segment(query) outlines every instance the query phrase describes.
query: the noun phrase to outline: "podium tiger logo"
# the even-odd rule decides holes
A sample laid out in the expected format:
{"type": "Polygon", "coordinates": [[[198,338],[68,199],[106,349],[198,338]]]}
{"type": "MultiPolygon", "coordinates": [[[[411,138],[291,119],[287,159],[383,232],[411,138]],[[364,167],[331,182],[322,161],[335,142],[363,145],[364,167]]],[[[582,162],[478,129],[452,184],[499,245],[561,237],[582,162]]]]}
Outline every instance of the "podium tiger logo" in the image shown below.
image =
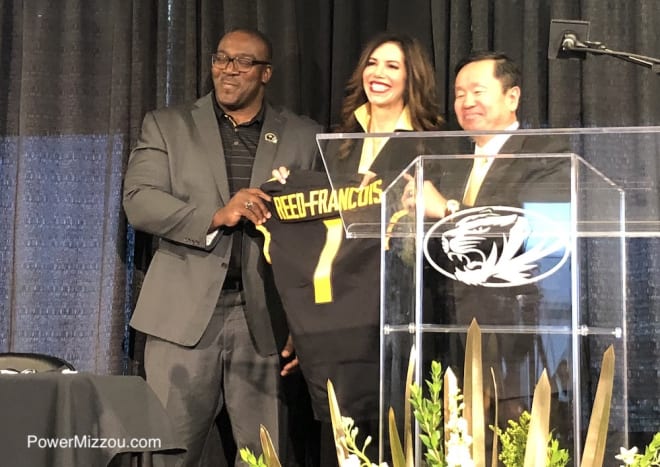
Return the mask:
{"type": "Polygon", "coordinates": [[[430,265],[447,277],[469,285],[478,285],[488,287],[512,287],[539,281],[559,270],[569,257],[571,244],[566,226],[535,211],[503,206],[488,206],[462,210],[440,220],[431,227],[424,237],[424,254],[430,265]],[[433,243],[439,241],[442,248],[429,248],[433,243]]]}

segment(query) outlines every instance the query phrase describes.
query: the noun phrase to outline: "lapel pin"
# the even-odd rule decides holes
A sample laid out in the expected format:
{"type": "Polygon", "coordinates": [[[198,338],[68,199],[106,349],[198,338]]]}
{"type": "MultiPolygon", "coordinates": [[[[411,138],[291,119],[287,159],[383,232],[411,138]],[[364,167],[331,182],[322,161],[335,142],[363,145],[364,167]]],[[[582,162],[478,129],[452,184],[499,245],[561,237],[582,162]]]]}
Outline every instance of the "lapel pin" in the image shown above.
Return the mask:
{"type": "Polygon", "coordinates": [[[264,135],[266,141],[271,143],[276,144],[278,141],[277,135],[271,132],[269,132],[264,135]]]}

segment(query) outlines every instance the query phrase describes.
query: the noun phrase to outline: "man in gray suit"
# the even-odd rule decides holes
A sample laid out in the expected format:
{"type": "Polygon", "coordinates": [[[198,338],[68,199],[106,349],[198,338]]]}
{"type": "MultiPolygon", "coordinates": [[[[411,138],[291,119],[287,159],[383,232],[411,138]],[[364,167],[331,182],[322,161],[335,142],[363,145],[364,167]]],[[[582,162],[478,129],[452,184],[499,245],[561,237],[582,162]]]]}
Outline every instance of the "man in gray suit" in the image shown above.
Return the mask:
{"type": "Polygon", "coordinates": [[[129,221],[135,228],[160,237],[160,243],[147,272],[130,326],[146,334],[145,367],[147,380],[164,405],[187,447],[181,466],[203,466],[205,452],[217,435],[214,423],[221,409],[226,407],[236,445],[260,452],[259,423],[267,427],[285,464],[286,410],[280,376],[293,370],[298,361],[288,359],[282,368],[280,357],[292,358],[292,349],[281,303],[272,279],[272,273],[261,256],[261,236],[254,227],[270,217],[264,201],[271,198],[256,187],[269,178],[274,167],[314,168],[317,153],[314,135],[321,129],[312,121],[269,105],[264,98],[265,87],[271,77],[271,45],[267,38],[256,30],[238,29],[223,36],[212,59],[213,91],[192,104],[149,112],[144,119],[141,135],[130,157],[124,188],[124,207],[129,221]]]}

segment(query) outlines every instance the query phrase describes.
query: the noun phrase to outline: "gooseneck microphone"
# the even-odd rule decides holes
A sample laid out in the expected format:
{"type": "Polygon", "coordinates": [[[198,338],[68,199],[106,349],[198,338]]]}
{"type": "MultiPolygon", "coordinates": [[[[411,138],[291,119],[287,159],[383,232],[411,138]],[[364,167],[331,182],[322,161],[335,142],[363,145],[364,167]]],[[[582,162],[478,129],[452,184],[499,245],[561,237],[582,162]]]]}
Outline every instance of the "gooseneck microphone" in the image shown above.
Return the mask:
{"type": "Polygon", "coordinates": [[[579,48],[584,48],[587,46],[579,40],[575,34],[569,32],[564,34],[561,44],[561,47],[566,50],[573,50],[579,48]]]}
{"type": "Polygon", "coordinates": [[[606,55],[649,68],[655,73],[660,75],[660,58],[651,57],[629,52],[612,50],[606,47],[603,43],[589,40],[589,21],[573,20],[551,19],[548,44],[548,59],[555,59],[573,58],[584,59],[587,53],[595,55],[606,55]]]}

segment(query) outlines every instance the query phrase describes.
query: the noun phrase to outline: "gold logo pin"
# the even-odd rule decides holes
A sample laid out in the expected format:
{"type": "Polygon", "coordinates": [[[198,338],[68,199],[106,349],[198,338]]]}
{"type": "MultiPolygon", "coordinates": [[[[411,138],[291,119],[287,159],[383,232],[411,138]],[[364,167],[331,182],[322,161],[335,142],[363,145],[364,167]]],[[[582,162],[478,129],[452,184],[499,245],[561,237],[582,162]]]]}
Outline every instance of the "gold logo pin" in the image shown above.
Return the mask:
{"type": "Polygon", "coordinates": [[[277,135],[271,132],[269,132],[265,134],[265,140],[271,143],[276,144],[278,141],[277,135]]]}

